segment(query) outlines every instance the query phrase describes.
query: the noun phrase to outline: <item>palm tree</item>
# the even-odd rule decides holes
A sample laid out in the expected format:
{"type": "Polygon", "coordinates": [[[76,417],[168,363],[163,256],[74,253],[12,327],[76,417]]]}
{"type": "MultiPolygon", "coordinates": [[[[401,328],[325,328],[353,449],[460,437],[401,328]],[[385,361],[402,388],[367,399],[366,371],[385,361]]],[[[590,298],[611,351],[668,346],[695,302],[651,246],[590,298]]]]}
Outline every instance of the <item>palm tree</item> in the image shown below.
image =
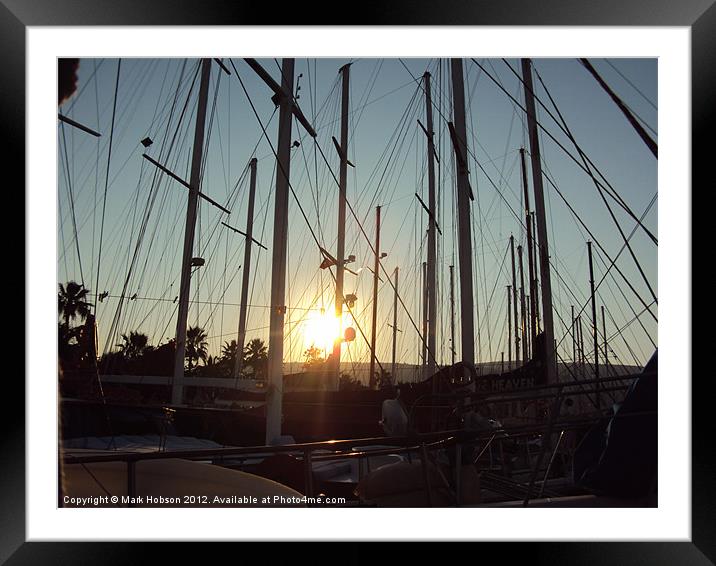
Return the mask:
{"type": "Polygon", "coordinates": [[[185,356],[188,362],[187,367],[188,371],[192,369],[194,360],[198,363],[199,360],[206,362],[208,351],[207,335],[203,328],[194,325],[187,330],[185,356]]]}
{"type": "Polygon", "coordinates": [[[236,339],[229,341],[225,341],[221,348],[221,353],[216,362],[217,367],[216,371],[223,377],[229,377],[233,375],[234,366],[235,366],[238,347],[236,339]]]}
{"type": "Polygon", "coordinates": [[[232,364],[235,360],[238,347],[236,339],[230,341],[226,341],[222,347],[221,352],[221,360],[232,364]]]}
{"type": "Polygon", "coordinates": [[[91,305],[85,299],[90,291],[72,280],[65,285],[59,284],[58,303],[58,309],[60,314],[68,327],[71,320],[74,321],[77,316],[82,322],[90,313],[90,309],[91,305]]]}
{"type": "Polygon", "coordinates": [[[148,336],[138,331],[131,331],[129,336],[122,334],[121,337],[125,343],[119,345],[120,350],[127,360],[135,360],[141,357],[151,346],[148,345],[148,336]]]}
{"type": "Polygon", "coordinates": [[[257,338],[250,340],[244,349],[243,357],[243,361],[245,365],[252,367],[254,376],[256,378],[260,378],[265,376],[268,357],[267,354],[267,349],[264,343],[261,339],[257,338]]]}

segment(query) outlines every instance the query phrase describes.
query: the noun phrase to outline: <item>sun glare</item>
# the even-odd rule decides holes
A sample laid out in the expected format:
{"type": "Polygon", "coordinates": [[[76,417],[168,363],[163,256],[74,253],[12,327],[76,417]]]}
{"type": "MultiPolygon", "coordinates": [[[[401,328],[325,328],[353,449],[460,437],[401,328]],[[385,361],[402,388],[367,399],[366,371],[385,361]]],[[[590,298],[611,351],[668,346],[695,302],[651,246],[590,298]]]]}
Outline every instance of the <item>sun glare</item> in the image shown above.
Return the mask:
{"type": "Polygon", "coordinates": [[[303,325],[304,348],[316,347],[323,352],[325,358],[333,349],[334,340],[338,337],[339,331],[338,321],[332,312],[325,310],[317,310],[311,312],[307,317],[303,325]]]}

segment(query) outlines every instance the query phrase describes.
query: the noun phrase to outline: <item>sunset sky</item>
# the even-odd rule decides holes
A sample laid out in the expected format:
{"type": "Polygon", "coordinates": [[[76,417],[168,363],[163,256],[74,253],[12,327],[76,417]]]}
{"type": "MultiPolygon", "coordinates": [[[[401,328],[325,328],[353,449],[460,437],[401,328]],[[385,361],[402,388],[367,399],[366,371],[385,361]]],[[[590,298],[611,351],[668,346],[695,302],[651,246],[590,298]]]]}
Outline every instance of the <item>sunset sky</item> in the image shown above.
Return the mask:
{"type": "MultiPolygon", "coordinates": [[[[93,292],[109,292],[97,311],[100,353],[118,344],[120,334],[139,329],[156,345],[174,337],[187,191],[141,157],[145,151],[188,181],[196,108],[198,59],[123,59],[120,69],[98,282],[99,245],[118,60],[82,59],[79,68],[78,92],[60,108],[60,112],[102,133],[98,139],[66,125],[58,125],[58,281],[81,280],[93,292]],[[125,305],[113,328],[120,295],[129,272],[125,305]],[[72,203],[79,241],[79,258],[74,238],[72,203]],[[148,135],[155,142],[147,149],[139,142],[148,135]]],[[[388,274],[400,268],[399,292],[415,324],[421,325],[421,265],[425,258],[426,215],[415,197],[416,191],[427,203],[426,138],[416,120],[425,123],[425,101],[419,79],[427,69],[432,74],[439,196],[437,361],[450,363],[449,265],[454,265],[458,278],[454,160],[446,122],[453,119],[449,61],[434,59],[351,59],[350,123],[348,199],[371,242],[375,236],[375,205],[382,205],[381,250],[388,254],[382,262],[388,274]]],[[[229,217],[203,201],[200,205],[194,254],[207,262],[193,274],[189,323],[207,329],[211,354],[217,355],[224,342],[236,338],[244,245],[243,237],[224,228],[221,221],[245,230],[249,159],[258,157],[254,237],[270,249],[254,247],[247,338],[267,339],[276,162],[270,145],[276,146],[278,117],[268,88],[241,58],[227,61],[230,77],[212,63],[202,192],[231,210],[229,217]]],[[[523,216],[519,148],[528,147],[525,115],[474,62],[466,58],[464,65],[471,181],[476,198],[472,205],[476,361],[498,361],[507,348],[506,286],[511,283],[508,246],[511,233],[522,246],[527,239],[513,213],[523,216]]],[[[648,229],[657,234],[657,161],[617,107],[577,59],[536,59],[534,65],[584,152],[648,229]]],[[[318,133],[316,144],[294,120],[292,138],[300,143],[291,152],[291,184],[320,244],[334,254],[336,245],[338,157],[330,137],[340,138],[340,69],[349,59],[296,59],[299,105],[318,133]]],[[[290,200],[284,361],[302,361],[305,348],[319,335],[320,308],[332,313],[335,291],[329,272],[318,268],[322,257],[293,195],[290,200]]],[[[571,360],[570,307],[582,312],[586,352],[591,355],[587,235],[550,182],[545,179],[556,334],[561,359],[571,360]]],[[[597,307],[606,306],[610,355],[615,363],[645,363],[657,342],[657,324],[613,268],[597,291],[597,307]]],[[[620,252],[623,242],[591,179],[543,132],[540,137],[544,170],[612,259],[620,252]]],[[[657,59],[593,59],[593,65],[657,140],[657,59]]],[[[370,337],[372,274],[365,268],[356,276],[346,273],[345,291],[359,297],[353,311],[358,337],[341,351],[344,363],[369,362],[369,351],[360,330],[370,337]]],[[[383,365],[390,366],[393,293],[384,276],[379,288],[377,357],[383,365]]],[[[638,228],[629,241],[657,297],[657,246],[638,228]]],[[[475,59],[522,104],[522,86],[507,64],[519,72],[519,60],[481,59],[475,59]]],[[[346,255],[356,255],[352,270],[374,265],[371,250],[350,211],[346,223],[346,255]]],[[[398,363],[417,363],[420,350],[418,335],[406,312],[399,307],[398,363]]],[[[656,316],[658,310],[626,249],[616,263],[656,316]]],[[[577,151],[542,108],[538,107],[539,121],[575,156],[577,151]]],[[[595,279],[600,281],[610,262],[595,243],[595,279]]],[[[630,235],[636,223],[609,200],[625,234],[630,235]]],[[[281,60],[266,59],[259,62],[278,80],[281,60]]],[[[552,109],[539,78],[535,75],[536,95],[552,109]]],[[[460,337],[459,317],[455,324],[459,358],[460,337]]]]}

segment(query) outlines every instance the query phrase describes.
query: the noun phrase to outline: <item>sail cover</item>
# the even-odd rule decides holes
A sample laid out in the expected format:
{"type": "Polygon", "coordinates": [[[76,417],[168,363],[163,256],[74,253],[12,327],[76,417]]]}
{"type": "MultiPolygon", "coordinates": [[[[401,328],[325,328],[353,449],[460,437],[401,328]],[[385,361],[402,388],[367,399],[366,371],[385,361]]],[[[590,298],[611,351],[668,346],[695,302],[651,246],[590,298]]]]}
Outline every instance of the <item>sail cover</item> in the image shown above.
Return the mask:
{"type": "Polygon", "coordinates": [[[585,487],[599,493],[621,497],[643,497],[656,492],[657,472],[657,456],[658,398],[657,391],[658,359],[656,350],[638,378],[634,380],[621,404],[615,407],[614,415],[608,421],[599,424],[589,431],[575,452],[574,461],[575,480],[585,487]]]}

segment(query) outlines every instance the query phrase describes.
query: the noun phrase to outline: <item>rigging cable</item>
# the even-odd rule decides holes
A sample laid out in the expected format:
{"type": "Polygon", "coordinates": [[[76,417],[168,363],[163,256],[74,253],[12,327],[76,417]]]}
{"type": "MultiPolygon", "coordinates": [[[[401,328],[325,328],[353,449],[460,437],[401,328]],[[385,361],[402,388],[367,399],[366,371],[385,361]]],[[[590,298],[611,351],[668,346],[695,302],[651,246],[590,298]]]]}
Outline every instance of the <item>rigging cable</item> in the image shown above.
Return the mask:
{"type": "Polygon", "coordinates": [[[645,101],[650,104],[653,109],[657,111],[657,106],[630,80],[613,64],[609,60],[605,58],[604,61],[623,79],[639,94],[640,94],[645,101]]]}
{"type": "MultiPolygon", "coordinates": [[[[107,162],[103,203],[100,230],[99,248],[97,266],[97,273],[95,289],[99,289],[103,234],[105,217],[108,184],[112,150],[112,145],[114,133],[116,111],[118,90],[121,67],[121,58],[118,60],[115,87],[112,118],[109,141],[108,157],[107,162]]],[[[95,298],[94,309],[96,314],[97,307],[97,303],[95,298]]]]}
{"type": "MultiPolygon", "coordinates": [[[[658,240],[638,219],[635,214],[621,198],[591,160],[587,157],[590,164],[605,182],[608,187],[601,186],[605,191],[611,197],[633,218],[656,245],[658,245],[658,240]]],[[[580,169],[587,172],[582,164],[578,161],[574,155],[565,148],[563,144],[556,139],[539,121],[536,121],[537,126],[556,144],[560,147],[571,160],[575,162],[580,169]]],[[[526,109],[507,91],[506,91],[492,75],[484,69],[481,64],[474,59],[470,59],[477,65],[480,66],[492,81],[520,108],[526,113],[526,109]]],[[[559,124],[552,114],[540,100],[536,95],[535,98],[537,101],[559,126],[559,124]]],[[[518,76],[521,81],[522,79],[518,76]]]]}
{"type": "MultiPolygon", "coordinates": [[[[579,150],[582,160],[587,162],[599,175],[606,184],[609,190],[594,178],[594,182],[599,184],[605,192],[621,206],[635,221],[639,221],[623,199],[609,182],[596,165],[580,148],[579,150]]],[[[593,176],[587,168],[578,162],[572,153],[569,152],[537,119],[536,123],[543,132],[549,136],[551,140],[555,142],[575,164],[591,177],[593,176]]],[[[562,124],[546,106],[533,90],[530,91],[534,98],[563,133],[572,140],[576,146],[576,142],[562,124]]],[[[503,61],[508,68],[515,76],[523,87],[527,88],[522,77],[514,70],[507,60],[503,58],[503,61]]],[[[486,74],[497,84],[505,94],[509,97],[521,108],[526,111],[489,73],[486,74]]],[[[642,224],[642,228],[657,246],[659,240],[642,224]]],[[[536,70],[533,63],[531,67],[536,70]]],[[[473,58],[473,62],[478,64],[473,58]]]]}
{"type": "MultiPolygon", "coordinates": [[[[262,130],[263,134],[276,157],[279,167],[282,167],[275,149],[272,144],[264,126],[239,74],[231,58],[228,59],[231,64],[254,113],[262,130]]],[[[291,183],[283,171],[287,179],[289,188],[305,221],[314,240],[319,248],[322,247],[310,222],[307,217],[291,183]]],[[[353,316],[359,331],[366,342],[369,342],[357,320],[353,316]]],[[[318,145],[318,147],[325,160],[325,155],[318,145]]],[[[348,309],[352,316],[351,308],[346,305],[348,309]]],[[[378,360],[379,367],[383,370],[382,366],[378,360]]],[[[331,270],[331,275],[335,276],[331,270]]]]}
{"type": "Polygon", "coordinates": [[[619,108],[642,140],[653,154],[655,158],[658,158],[658,147],[655,141],[649,136],[636,118],[624,103],[606,83],[596,70],[591,64],[587,58],[578,58],[582,64],[619,108]]]}
{"type": "MultiPolygon", "coordinates": [[[[248,99],[254,113],[271,148],[273,153],[277,156],[276,152],[268,136],[252,101],[240,77],[232,59],[229,60],[248,99]]],[[[321,248],[321,244],[316,235],[289,180],[288,185],[302,215],[316,244],[321,248]]],[[[355,212],[349,201],[346,198],[346,203],[349,210],[356,221],[362,233],[374,255],[376,253],[355,212]]],[[[314,137],[314,142],[335,182],[340,186],[340,184],[329,164],[324,152],[317,140],[314,137]]],[[[425,341],[406,307],[398,293],[398,298],[421,339],[425,341]]],[[[368,345],[369,341],[357,320],[354,316],[350,308],[346,305],[359,331],[368,345]]],[[[393,285],[387,272],[381,262],[380,266],[386,276],[392,287],[393,285]]],[[[382,364],[376,359],[381,370],[383,370],[382,364]]],[[[429,352],[434,357],[434,352],[429,352]]],[[[335,277],[331,269],[332,276],[335,277]]]]}
{"type": "Polygon", "coordinates": [[[67,151],[67,144],[65,136],[65,125],[63,121],[60,125],[60,127],[62,134],[65,163],[64,169],[67,177],[66,181],[70,200],[71,215],[74,235],[73,235],[76,247],[82,287],[85,285],[83,273],[79,241],[76,220],[74,199],[71,179],[69,169],[69,161],[67,151]]]}
{"type": "Polygon", "coordinates": [[[657,297],[644,272],[625,234],[612,209],[592,172],[587,163],[583,152],[577,143],[563,116],[546,86],[536,68],[535,72],[549,99],[563,124],[567,134],[578,152],[594,184],[622,238],[641,276],[651,295],[654,302],[658,304],[657,297]]]}
{"type": "MultiPolygon", "coordinates": [[[[116,335],[121,317],[123,304],[135,264],[138,259],[141,247],[151,214],[159,191],[157,187],[161,182],[158,169],[154,173],[150,189],[145,206],[145,212],[135,246],[132,262],[125,279],[120,298],[105,345],[104,352],[108,353],[112,340],[112,336],[116,335]]],[[[173,150],[178,132],[188,105],[191,94],[198,75],[199,65],[197,65],[185,102],[178,119],[177,126],[163,160],[166,161],[173,150]]],[[[178,81],[164,135],[162,148],[170,132],[171,121],[179,94],[181,84],[186,61],[184,61],[181,74],[178,81]]],[[[166,197],[168,187],[165,187],[163,202],[166,197]]],[[[151,238],[153,242],[156,230],[151,238]]]]}

